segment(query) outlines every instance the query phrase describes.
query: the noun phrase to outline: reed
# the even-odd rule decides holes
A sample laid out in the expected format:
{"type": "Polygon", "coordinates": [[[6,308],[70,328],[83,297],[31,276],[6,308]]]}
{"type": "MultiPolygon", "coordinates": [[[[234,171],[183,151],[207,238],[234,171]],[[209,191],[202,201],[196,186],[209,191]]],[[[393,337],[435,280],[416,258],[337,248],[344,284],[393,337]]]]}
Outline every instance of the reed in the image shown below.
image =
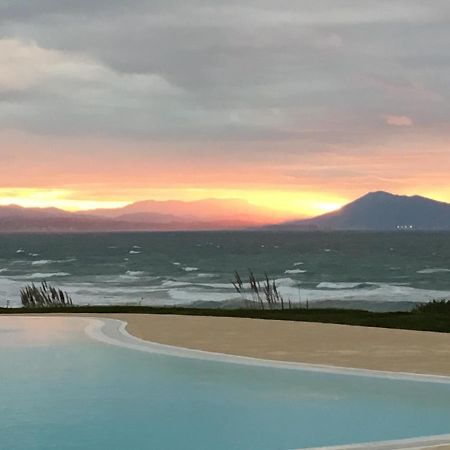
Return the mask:
{"type": "MultiPolygon", "coordinates": [[[[283,297],[280,293],[277,285],[274,279],[270,280],[267,273],[264,274],[264,279],[261,281],[257,280],[253,272],[249,268],[248,283],[244,282],[238,271],[234,271],[234,280],[232,283],[235,289],[247,303],[251,303],[247,296],[249,293],[252,297],[251,302],[254,305],[259,305],[261,310],[268,309],[285,309],[285,301],[283,297]]],[[[288,302],[289,310],[291,307],[291,302],[289,299],[288,302]]]]}
{"type": "Polygon", "coordinates": [[[41,308],[64,307],[74,306],[72,300],[68,293],[59,289],[54,287],[45,281],[43,281],[40,286],[37,286],[33,283],[24,287],[20,290],[20,296],[23,307],[28,308],[41,308]]]}

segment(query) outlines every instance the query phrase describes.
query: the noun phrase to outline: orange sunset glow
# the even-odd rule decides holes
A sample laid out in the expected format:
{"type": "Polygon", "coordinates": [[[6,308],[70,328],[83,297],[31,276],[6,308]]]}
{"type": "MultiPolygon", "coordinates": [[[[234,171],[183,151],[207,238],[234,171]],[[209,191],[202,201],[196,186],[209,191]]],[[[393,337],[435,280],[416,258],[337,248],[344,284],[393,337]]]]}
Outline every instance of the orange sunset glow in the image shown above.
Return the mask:
{"type": "Polygon", "coordinates": [[[49,41],[46,28],[31,15],[25,22],[11,18],[8,33],[0,39],[0,139],[0,205],[16,204],[26,207],[54,207],[70,211],[120,207],[141,200],[165,200],[238,199],[273,213],[274,218],[310,217],[334,210],[368,192],[378,190],[409,195],[418,194],[449,203],[450,141],[448,87],[439,58],[441,47],[423,45],[423,24],[441,24],[438,10],[418,5],[387,12],[372,11],[374,33],[366,33],[359,25],[371,20],[364,7],[337,8],[331,2],[328,9],[304,11],[294,4],[290,15],[267,14],[255,6],[236,21],[227,21],[234,14],[231,4],[223,9],[224,22],[211,27],[219,32],[209,35],[195,7],[191,10],[182,41],[172,37],[185,18],[177,8],[164,12],[167,22],[162,28],[143,19],[153,17],[146,8],[134,19],[141,38],[161,41],[164,51],[125,43],[106,25],[101,46],[97,38],[95,17],[84,17],[87,29],[69,36],[62,22],[54,20],[54,37],[49,41]],[[401,40],[384,41],[392,19],[406,27],[401,40]],[[416,63],[413,70],[406,55],[414,54],[416,63]]]}
{"type": "MultiPolygon", "coordinates": [[[[118,142],[107,139],[72,139],[57,137],[31,137],[24,134],[6,133],[2,141],[1,149],[7,148],[9,153],[8,162],[0,167],[0,172],[3,185],[0,189],[0,205],[16,204],[26,207],[55,207],[70,211],[121,207],[132,202],[149,199],[193,201],[208,198],[226,199],[235,198],[274,212],[274,218],[309,217],[337,209],[360,195],[372,190],[384,189],[407,195],[421,194],[437,200],[450,201],[450,188],[447,182],[447,169],[450,165],[450,157],[445,144],[436,143],[424,153],[425,142],[398,143],[397,138],[386,148],[378,146],[360,153],[344,149],[332,152],[299,154],[291,150],[295,142],[276,144],[280,152],[271,155],[270,161],[240,159],[239,149],[247,147],[245,143],[224,143],[219,145],[202,142],[196,144],[139,142],[128,140],[118,142]]],[[[254,155],[267,153],[275,143],[251,143],[249,151],[254,155]]]]}

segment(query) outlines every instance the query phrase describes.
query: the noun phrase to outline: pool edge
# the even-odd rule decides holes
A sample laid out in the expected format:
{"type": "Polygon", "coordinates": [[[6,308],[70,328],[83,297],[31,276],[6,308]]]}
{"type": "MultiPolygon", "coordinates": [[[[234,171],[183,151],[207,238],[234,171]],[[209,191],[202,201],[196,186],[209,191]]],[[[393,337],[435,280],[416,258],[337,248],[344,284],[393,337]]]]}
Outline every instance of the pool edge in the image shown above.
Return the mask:
{"type": "MultiPolygon", "coordinates": [[[[450,377],[446,376],[372,370],[368,369],[349,368],[336,366],[272,360],[220,353],[211,352],[157,343],[134,336],[127,331],[127,322],[122,319],[97,318],[87,318],[89,322],[85,330],[86,334],[98,341],[131,349],[150,353],[163,354],[176,357],[188,358],[262,367],[278,368],[344,375],[348,375],[399,380],[450,384],[450,377]],[[104,329],[109,324],[115,324],[117,335],[111,336],[105,333],[104,329]]],[[[450,445],[450,433],[441,435],[425,436],[420,437],[394,440],[332,446],[308,448],[299,448],[294,450],[419,450],[427,448],[438,448],[444,445],[450,445]]]]}
{"type": "Polygon", "coordinates": [[[104,342],[150,353],[157,353],[180,357],[232,363],[237,364],[298,370],[302,370],[335,374],[363,376],[367,377],[428,382],[450,384],[450,376],[388,371],[317,364],[275,360],[207,351],[158,343],[140,338],[129,333],[126,328],[127,322],[119,319],[103,318],[94,317],[91,321],[97,321],[97,326],[87,331],[93,338],[104,342]],[[117,327],[115,335],[109,335],[105,333],[105,326],[109,323],[116,323],[117,327]]]}

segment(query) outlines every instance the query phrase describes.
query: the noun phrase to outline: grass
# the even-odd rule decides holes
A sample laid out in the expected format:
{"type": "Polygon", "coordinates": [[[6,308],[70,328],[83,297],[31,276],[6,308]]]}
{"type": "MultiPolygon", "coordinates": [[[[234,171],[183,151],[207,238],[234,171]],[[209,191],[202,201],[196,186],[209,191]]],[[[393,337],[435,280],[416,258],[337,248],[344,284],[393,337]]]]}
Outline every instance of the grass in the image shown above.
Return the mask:
{"type": "Polygon", "coordinates": [[[0,314],[40,314],[55,313],[74,314],[79,313],[102,314],[121,314],[125,313],[142,314],[165,314],[199,316],[233,317],[263,319],[268,320],[282,320],[327,323],[413,330],[430,331],[450,333],[450,302],[445,303],[447,304],[428,308],[419,308],[410,312],[390,312],[382,313],[359,310],[337,309],[287,309],[283,310],[239,309],[216,309],[177,307],[160,307],[125,305],[114,305],[102,306],[98,305],[82,306],[15,308],[0,308],[0,314]]]}

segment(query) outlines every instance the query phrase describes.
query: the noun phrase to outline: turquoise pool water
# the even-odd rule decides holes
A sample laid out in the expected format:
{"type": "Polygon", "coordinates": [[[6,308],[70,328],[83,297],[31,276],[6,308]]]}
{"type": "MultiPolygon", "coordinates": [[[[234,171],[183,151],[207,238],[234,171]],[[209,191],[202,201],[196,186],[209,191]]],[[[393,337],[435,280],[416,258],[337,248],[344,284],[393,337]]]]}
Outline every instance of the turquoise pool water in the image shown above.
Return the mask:
{"type": "Polygon", "coordinates": [[[87,320],[67,318],[32,318],[0,317],[0,448],[11,450],[58,450],[81,449],[85,450],[212,449],[292,449],[407,438],[450,433],[450,383],[398,380],[234,364],[143,352],[99,342],[85,335],[87,320]]]}

